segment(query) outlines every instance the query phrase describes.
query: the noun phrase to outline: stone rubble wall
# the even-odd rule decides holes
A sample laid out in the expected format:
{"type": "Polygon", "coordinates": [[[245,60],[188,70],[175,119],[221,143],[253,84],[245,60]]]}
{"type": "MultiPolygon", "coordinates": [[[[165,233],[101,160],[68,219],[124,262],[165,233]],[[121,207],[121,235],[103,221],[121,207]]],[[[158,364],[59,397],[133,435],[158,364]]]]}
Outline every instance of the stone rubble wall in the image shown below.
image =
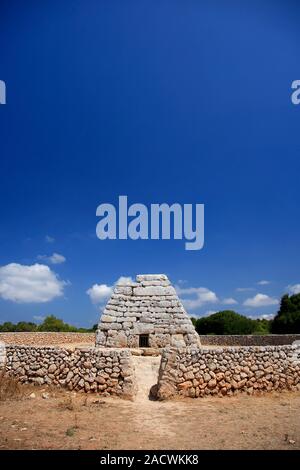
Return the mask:
{"type": "Polygon", "coordinates": [[[244,392],[250,395],[276,390],[300,390],[300,345],[290,346],[242,347],[237,348],[231,347],[223,349],[175,348],[168,348],[163,352],[158,381],[158,399],[166,399],[176,396],[203,397],[212,395],[219,396],[229,396],[244,392]]]}
{"type": "Polygon", "coordinates": [[[205,346],[213,345],[220,346],[252,346],[283,345],[287,345],[291,344],[295,341],[300,339],[300,334],[281,334],[275,335],[272,334],[268,335],[199,335],[200,340],[202,345],[205,346]]]}
{"type": "Polygon", "coordinates": [[[93,346],[95,342],[95,333],[62,332],[0,332],[0,340],[8,344],[23,345],[42,346],[61,345],[66,344],[91,343],[93,346]]]}
{"type": "Polygon", "coordinates": [[[6,352],[5,343],[0,341],[0,370],[4,369],[6,362],[6,352]]]}
{"type": "Polygon", "coordinates": [[[89,392],[95,392],[103,396],[116,395],[125,398],[133,398],[136,386],[134,368],[131,354],[127,349],[121,350],[90,348],[77,348],[73,351],[67,349],[52,347],[41,347],[6,345],[6,352],[7,356],[6,371],[9,375],[17,377],[19,381],[26,384],[31,383],[39,385],[51,385],[65,387],[69,390],[89,392]]]}
{"type": "Polygon", "coordinates": [[[101,317],[96,337],[96,344],[100,346],[113,347],[128,347],[135,348],[139,347],[139,334],[149,334],[149,346],[153,348],[161,348],[172,344],[176,346],[199,345],[199,338],[190,319],[166,275],[137,275],[135,283],[116,286],[113,294],[107,304],[101,317]]]}

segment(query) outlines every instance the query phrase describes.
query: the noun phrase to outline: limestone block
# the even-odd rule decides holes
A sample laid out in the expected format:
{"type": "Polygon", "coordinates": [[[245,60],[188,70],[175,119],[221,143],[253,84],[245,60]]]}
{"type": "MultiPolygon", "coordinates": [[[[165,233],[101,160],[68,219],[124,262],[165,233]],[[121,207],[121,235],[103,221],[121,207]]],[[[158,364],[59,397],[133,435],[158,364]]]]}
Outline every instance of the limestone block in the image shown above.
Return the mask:
{"type": "Polygon", "coordinates": [[[107,335],[111,337],[115,337],[117,334],[119,330],[108,330],[107,333],[107,335]]]}
{"type": "Polygon", "coordinates": [[[6,357],[6,352],[5,343],[1,341],[0,342],[0,369],[4,367],[6,363],[7,358],[6,357]]]}
{"type": "Polygon", "coordinates": [[[127,311],[127,307],[124,305],[120,306],[117,306],[117,312],[125,312],[127,311]]]}
{"type": "Polygon", "coordinates": [[[115,306],[112,307],[114,308],[107,308],[107,306],[106,306],[103,311],[103,314],[108,315],[114,316],[118,315],[117,307],[115,306]]]}
{"type": "Polygon", "coordinates": [[[173,306],[172,305],[171,301],[167,300],[163,300],[161,301],[160,301],[158,305],[160,305],[160,306],[165,308],[169,307],[173,306]]]}
{"type": "Polygon", "coordinates": [[[135,334],[131,335],[128,335],[127,340],[128,347],[133,348],[138,348],[139,346],[139,339],[137,335],[135,334]]]}
{"type": "Polygon", "coordinates": [[[138,321],[137,320],[137,318],[135,317],[131,317],[127,316],[123,318],[125,319],[124,320],[123,327],[126,327],[124,323],[127,322],[127,323],[130,322],[130,323],[138,321]]]}
{"type": "Polygon", "coordinates": [[[147,334],[154,333],[154,327],[153,323],[146,323],[136,322],[134,325],[133,332],[138,335],[141,334],[147,334]]]}
{"type": "Polygon", "coordinates": [[[148,281],[167,281],[168,279],[166,275],[164,274],[142,274],[136,276],[136,280],[139,284],[139,282],[148,281]]]}
{"type": "Polygon", "coordinates": [[[170,285],[170,281],[168,280],[165,281],[161,280],[155,280],[151,281],[147,280],[148,281],[141,281],[141,285],[144,286],[168,286],[170,285]]]}
{"type": "Polygon", "coordinates": [[[103,314],[101,317],[101,321],[104,322],[116,322],[117,320],[115,316],[114,316],[103,314]]]}
{"type": "Polygon", "coordinates": [[[114,338],[114,346],[117,347],[127,347],[127,337],[124,331],[118,331],[117,335],[114,338]]]}
{"type": "Polygon", "coordinates": [[[116,286],[114,290],[114,293],[117,294],[132,295],[132,287],[128,286],[116,286]]]}
{"type": "Polygon", "coordinates": [[[173,334],[171,337],[171,345],[177,347],[183,347],[185,346],[185,342],[183,334],[173,334]]]}
{"type": "Polygon", "coordinates": [[[103,346],[104,346],[106,342],[106,335],[101,330],[97,329],[96,334],[96,345],[103,346]]]}
{"type": "Polygon", "coordinates": [[[167,346],[170,345],[171,341],[171,336],[168,334],[151,334],[153,335],[149,335],[149,343],[151,347],[156,348],[162,348],[167,346]]]}
{"type": "Polygon", "coordinates": [[[171,286],[165,287],[161,286],[157,286],[155,287],[137,287],[133,288],[133,295],[140,296],[162,296],[174,295],[174,293],[176,293],[175,289],[171,286]]]}
{"type": "Polygon", "coordinates": [[[116,306],[120,305],[122,301],[119,297],[112,295],[112,296],[109,301],[106,307],[107,308],[114,308],[112,307],[116,306]]]}
{"type": "Polygon", "coordinates": [[[136,318],[141,316],[142,314],[142,312],[138,312],[137,310],[135,311],[127,311],[126,313],[126,317],[129,317],[134,318],[135,316],[135,320],[130,320],[132,321],[136,321],[136,318]]]}
{"type": "Polygon", "coordinates": [[[114,322],[116,323],[109,323],[108,325],[110,330],[118,330],[122,328],[122,325],[120,323],[114,322]]]}

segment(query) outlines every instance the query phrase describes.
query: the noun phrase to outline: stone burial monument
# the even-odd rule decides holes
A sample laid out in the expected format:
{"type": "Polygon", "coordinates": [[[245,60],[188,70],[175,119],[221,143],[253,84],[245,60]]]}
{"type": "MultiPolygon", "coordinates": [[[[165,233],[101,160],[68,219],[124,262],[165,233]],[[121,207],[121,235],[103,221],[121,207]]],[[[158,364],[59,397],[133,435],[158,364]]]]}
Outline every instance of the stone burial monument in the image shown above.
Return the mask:
{"type": "Polygon", "coordinates": [[[186,346],[200,346],[199,337],[175,290],[171,285],[166,275],[162,274],[147,275],[136,275],[136,282],[117,285],[101,316],[96,335],[96,346],[108,347],[151,348],[162,348],[170,345],[179,347],[186,346]]]}

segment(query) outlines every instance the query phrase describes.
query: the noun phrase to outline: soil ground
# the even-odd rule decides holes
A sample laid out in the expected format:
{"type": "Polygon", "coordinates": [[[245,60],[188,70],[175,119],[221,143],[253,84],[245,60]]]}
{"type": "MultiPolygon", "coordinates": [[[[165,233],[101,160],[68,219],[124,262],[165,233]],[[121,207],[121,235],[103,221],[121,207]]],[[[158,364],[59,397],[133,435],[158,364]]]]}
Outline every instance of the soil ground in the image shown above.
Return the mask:
{"type": "Polygon", "coordinates": [[[139,387],[135,401],[127,401],[115,398],[102,398],[98,396],[29,386],[20,386],[21,396],[0,401],[0,449],[168,449],[300,449],[300,393],[292,392],[274,393],[259,397],[244,396],[220,398],[184,399],[160,402],[149,399],[150,387],[156,383],[160,357],[134,357],[139,387]],[[45,399],[41,396],[45,391],[49,393],[49,398],[45,399]],[[28,397],[34,392],[35,398],[28,397]]]}

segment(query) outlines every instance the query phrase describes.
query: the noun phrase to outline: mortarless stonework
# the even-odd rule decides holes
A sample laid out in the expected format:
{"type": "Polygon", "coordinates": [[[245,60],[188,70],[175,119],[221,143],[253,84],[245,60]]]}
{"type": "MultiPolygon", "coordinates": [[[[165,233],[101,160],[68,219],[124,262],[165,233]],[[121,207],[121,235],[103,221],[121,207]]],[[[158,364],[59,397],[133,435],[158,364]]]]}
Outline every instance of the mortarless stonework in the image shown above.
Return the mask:
{"type": "Polygon", "coordinates": [[[136,275],[136,283],[129,283],[125,285],[117,285],[100,319],[96,336],[96,346],[113,347],[126,347],[135,348],[139,347],[139,338],[141,334],[149,334],[149,348],[162,348],[170,345],[179,346],[193,345],[200,346],[199,338],[190,319],[166,275],[160,274],[157,275],[136,275]]]}
{"type": "Polygon", "coordinates": [[[124,398],[133,398],[136,390],[135,377],[131,354],[128,349],[120,350],[93,348],[78,348],[71,350],[55,347],[42,347],[6,345],[6,372],[10,375],[15,377],[21,382],[26,384],[30,383],[38,385],[54,385],[77,391],[81,391],[89,393],[95,392],[103,396],[115,395],[124,398]]]}
{"type": "Polygon", "coordinates": [[[166,348],[163,353],[160,367],[158,383],[158,398],[162,400],[176,396],[203,397],[211,395],[222,396],[229,396],[244,392],[250,395],[272,391],[291,390],[300,390],[300,346],[296,344],[291,346],[232,347],[224,349],[172,348],[166,348]]]}
{"type": "Polygon", "coordinates": [[[219,346],[268,346],[287,345],[291,344],[295,341],[300,340],[300,334],[270,334],[266,335],[199,335],[202,346],[208,346],[212,345],[219,346]]]}
{"type": "Polygon", "coordinates": [[[6,352],[5,343],[1,341],[0,342],[0,370],[4,368],[6,363],[6,352]]]}
{"type": "Polygon", "coordinates": [[[75,343],[85,345],[89,343],[94,344],[95,340],[95,333],[62,332],[36,332],[0,332],[0,343],[3,342],[7,344],[41,346],[54,346],[71,345],[75,343]]]}

